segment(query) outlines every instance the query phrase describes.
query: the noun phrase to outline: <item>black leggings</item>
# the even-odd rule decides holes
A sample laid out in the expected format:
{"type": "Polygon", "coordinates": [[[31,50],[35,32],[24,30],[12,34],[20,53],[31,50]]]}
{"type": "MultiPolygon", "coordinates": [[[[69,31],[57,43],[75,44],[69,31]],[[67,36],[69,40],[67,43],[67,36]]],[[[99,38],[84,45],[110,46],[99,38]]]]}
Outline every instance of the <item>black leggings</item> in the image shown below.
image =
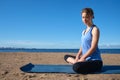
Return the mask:
{"type": "MultiPolygon", "coordinates": [[[[91,60],[83,62],[78,62],[74,64],[73,65],[73,69],[76,73],[80,73],[84,74],[97,72],[101,71],[103,64],[104,63],[100,60],[91,60]]],[[[75,56],[67,55],[64,56],[65,62],[67,58],[70,57],[75,58],[75,56]]]]}

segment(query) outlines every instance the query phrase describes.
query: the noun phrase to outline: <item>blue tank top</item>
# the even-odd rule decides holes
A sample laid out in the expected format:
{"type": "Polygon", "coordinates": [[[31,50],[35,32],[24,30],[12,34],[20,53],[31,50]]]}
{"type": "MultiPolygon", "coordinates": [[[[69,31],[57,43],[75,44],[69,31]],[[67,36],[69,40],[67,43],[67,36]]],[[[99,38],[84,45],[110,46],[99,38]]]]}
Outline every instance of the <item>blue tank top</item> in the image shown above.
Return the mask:
{"type": "MultiPolygon", "coordinates": [[[[89,30],[85,35],[84,32],[85,31],[83,31],[81,39],[82,55],[83,55],[90,49],[92,40],[92,30],[95,25],[92,25],[89,30]]],[[[86,60],[102,60],[101,57],[100,52],[98,46],[97,46],[96,50],[88,57],[87,56],[86,60]]]]}

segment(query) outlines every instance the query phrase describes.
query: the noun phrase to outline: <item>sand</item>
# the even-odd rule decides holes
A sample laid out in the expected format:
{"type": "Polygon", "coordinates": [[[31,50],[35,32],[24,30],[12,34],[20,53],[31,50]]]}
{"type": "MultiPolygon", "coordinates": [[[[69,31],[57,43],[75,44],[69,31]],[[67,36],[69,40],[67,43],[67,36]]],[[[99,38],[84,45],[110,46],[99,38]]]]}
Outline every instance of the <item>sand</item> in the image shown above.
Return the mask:
{"type": "MultiPolygon", "coordinates": [[[[85,74],[87,75],[79,74],[72,74],[56,73],[25,73],[21,71],[20,70],[19,68],[24,65],[30,63],[30,62],[34,64],[67,64],[64,60],[63,58],[65,54],[67,54],[76,55],[73,53],[33,53],[21,52],[17,52],[11,53],[13,52],[5,53],[6,52],[2,53],[1,51],[0,56],[0,80],[120,80],[120,74],[85,74]]],[[[103,57],[104,64],[111,65],[120,65],[120,54],[102,54],[102,59],[103,57]]]]}

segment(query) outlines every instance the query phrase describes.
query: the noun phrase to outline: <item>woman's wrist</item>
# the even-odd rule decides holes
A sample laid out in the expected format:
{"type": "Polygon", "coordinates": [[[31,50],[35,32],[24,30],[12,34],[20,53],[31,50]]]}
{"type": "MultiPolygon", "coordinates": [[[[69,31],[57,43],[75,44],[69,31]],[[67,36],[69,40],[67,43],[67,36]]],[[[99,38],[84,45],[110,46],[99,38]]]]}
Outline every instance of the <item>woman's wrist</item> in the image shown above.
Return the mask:
{"type": "Polygon", "coordinates": [[[86,57],[86,56],[83,55],[83,57],[82,55],[80,59],[84,59],[85,61],[86,57]]]}

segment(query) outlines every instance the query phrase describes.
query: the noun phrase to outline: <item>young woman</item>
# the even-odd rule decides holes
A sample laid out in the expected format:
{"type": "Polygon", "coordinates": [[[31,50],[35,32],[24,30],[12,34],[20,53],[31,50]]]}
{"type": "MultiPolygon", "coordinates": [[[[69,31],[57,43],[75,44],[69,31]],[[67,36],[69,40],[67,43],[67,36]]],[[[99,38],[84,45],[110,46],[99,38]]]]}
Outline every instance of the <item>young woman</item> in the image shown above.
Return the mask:
{"type": "Polygon", "coordinates": [[[100,32],[96,25],[95,26],[92,20],[94,17],[94,13],[92,9],[90,8],[84,8],[82,11],[81,16],[82,14],[82,20],[85,25],[86,25],[86,29],[84,31],[83,29],[81,40],[81,46],[79,50],[79,51],[76,56],[69,55],[65,55],[64,59],[69,63],[73,64],[73,70],[78,73],[91,73],[93,72],[100,71],[103,65],[99,49],[98,48],[98,44],[100,32]]]}

